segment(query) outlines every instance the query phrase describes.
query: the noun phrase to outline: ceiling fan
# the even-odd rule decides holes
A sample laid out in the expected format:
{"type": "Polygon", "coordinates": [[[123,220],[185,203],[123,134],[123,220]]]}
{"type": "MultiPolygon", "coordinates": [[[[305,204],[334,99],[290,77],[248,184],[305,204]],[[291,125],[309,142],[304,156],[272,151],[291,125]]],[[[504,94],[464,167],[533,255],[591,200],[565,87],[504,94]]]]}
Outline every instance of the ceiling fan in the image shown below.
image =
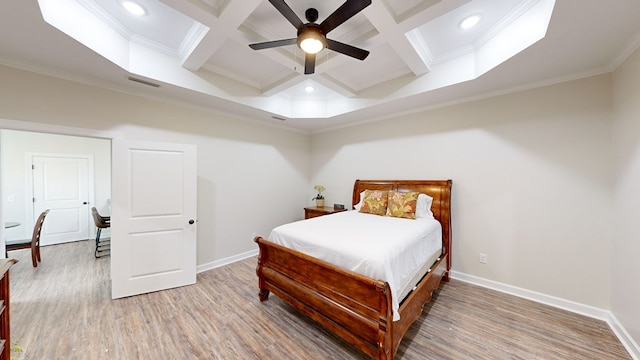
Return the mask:
{"type": "Polygon", "coordinates": [[[307,9],[305,13],[305,17],[308,23],[303,23],[300,19],[286,3],[284,0],[268,0],[298,31],[296,38],[256,43],[248,45],[254,50],[258,50],[297,44],[305,53],[305,74],[313,74],[315,70],[316,54],[326,48],[360,60],[364,60],[369,55],[369,51],[358,48],[350,45],[326,38],[327,34],[371,4],[372,0],[348,0],[330,15],[320,24],[314,23],[318,18],[318,11],[314,8],[307,9]]]}

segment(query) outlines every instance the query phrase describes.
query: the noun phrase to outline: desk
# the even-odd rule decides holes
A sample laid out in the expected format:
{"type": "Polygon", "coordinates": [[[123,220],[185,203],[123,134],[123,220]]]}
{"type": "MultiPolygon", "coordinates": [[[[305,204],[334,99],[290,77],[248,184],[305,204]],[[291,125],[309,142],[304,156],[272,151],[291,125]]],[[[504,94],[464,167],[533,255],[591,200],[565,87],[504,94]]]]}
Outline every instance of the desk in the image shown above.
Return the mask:
{"type": "Polygon", "coordinates": [[[18,222],[15,222],[9,221],[4,223],[4,228],[11,228],[16,227],[22,225],[18,222]]]}

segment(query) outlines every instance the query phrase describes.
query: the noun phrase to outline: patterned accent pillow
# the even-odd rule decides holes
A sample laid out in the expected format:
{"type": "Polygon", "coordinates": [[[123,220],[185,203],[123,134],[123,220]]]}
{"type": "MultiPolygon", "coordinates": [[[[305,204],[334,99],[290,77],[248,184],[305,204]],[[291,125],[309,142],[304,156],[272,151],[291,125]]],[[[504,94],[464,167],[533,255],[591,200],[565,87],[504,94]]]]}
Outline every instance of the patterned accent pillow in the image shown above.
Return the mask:
{"type": "Polygon", "coordinates": [[[416,209],[417,201],[419,194],[418,192],[402,192],[388,191],[388,203],[386,216],[396,217],[414,219],[416,218],[416,209]]]}
{"type": "Polygon", "coordinates": [[[388,199],[387,195],[388,191],[374,190],[365,190],[365,194],[364,197],[361,201],[362,205],[359,212],[363,213],[367,213],[379,215],[385,215],[387,208],[387,203],[388,199]]]}

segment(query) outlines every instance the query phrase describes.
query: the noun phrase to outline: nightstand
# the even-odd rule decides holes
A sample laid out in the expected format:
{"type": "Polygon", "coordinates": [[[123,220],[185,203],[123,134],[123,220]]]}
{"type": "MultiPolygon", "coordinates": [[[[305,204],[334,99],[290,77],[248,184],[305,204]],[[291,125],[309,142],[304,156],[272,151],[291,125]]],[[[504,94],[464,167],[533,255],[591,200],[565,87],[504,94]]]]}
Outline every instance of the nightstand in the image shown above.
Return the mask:
{"type": "Polygon", "coordinates": [[[348,209],[335,209],[332,207],[317,207],[313,206],[315,207],[306,207],[304,208],[305,212],[305,219],[326,215],[339,212],[345,211],[348,209]]]}

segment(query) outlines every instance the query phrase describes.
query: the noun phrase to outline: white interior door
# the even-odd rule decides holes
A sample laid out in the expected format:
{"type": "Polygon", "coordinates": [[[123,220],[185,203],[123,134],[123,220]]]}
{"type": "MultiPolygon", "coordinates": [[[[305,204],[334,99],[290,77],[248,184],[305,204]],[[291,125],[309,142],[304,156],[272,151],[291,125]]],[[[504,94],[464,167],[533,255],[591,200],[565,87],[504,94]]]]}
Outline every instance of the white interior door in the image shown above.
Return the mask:
{"type": "Polygon", "coordinates": [[[111,259],[112,299],[192,284],[196,283],[196,188],[197,184],[196,147],[192,145],[156,143],[122,140],[114,140],[112,144],[112,178],[111,259]]]}
{"type": "Polygon", "coordinates": [[[61,156],[32,156],[34,222],[42,211],[46,209],[50,210],[45,221],[41,236],[41,245],[48,245],[89,239],[89,159],[85,157],[61,156]]]}

